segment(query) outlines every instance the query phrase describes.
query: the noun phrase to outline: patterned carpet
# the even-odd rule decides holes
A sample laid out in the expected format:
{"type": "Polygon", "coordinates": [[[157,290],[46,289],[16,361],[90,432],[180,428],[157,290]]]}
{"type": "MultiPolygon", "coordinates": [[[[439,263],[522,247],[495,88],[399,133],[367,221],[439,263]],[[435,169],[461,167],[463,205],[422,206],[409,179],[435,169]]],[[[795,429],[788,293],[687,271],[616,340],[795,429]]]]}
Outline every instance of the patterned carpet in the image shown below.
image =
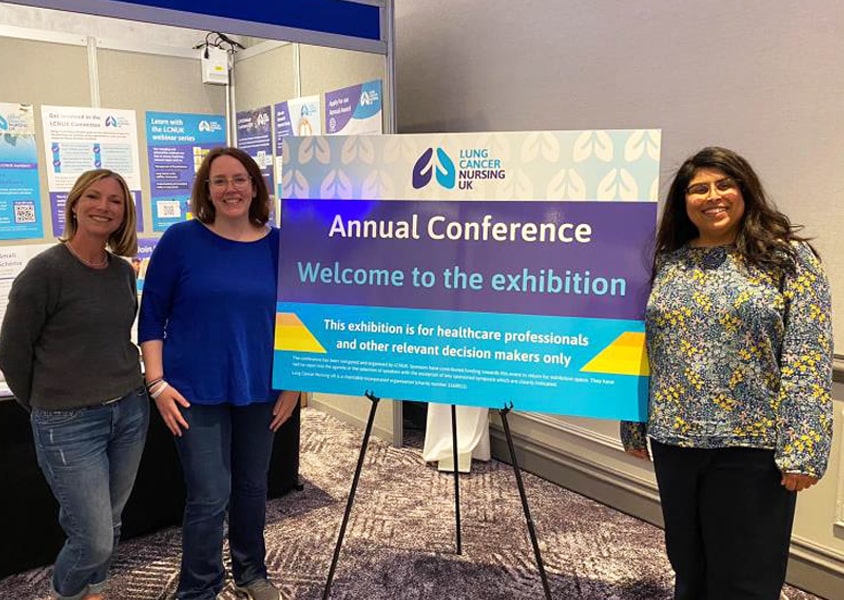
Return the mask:
{"type": "MultiPolygon", "coordinates": [[[[494,461],[474,464],[471,474],[461,477],[462,556],[454,554],[453,479],[426,465],[421,458],[421,439],[400,450],[376,439],[371,440],[330,597],[339,600],[502,600],[544,598],[511,466],[494,461]]],[[[663,552],[663,535],[659,529],[526,473],[524,480],[553,597],[559,599],[622,600],[658,600],[671,598],[672,573],[663,552]]],[[[269,503],[267,537],[269,575],[281,587],[283,599],[321,599],[359,450],[361,431],[310,408],[302,411],[301,477],[306,488],[269,503]]],[[[168,529],[147,537],[124,542],[114,563],[107,593],[108,600],[169,599],[175,590],[180,548],[179,529],[168,529]]],[[[48,567],[0,579],[0,598],[50,599],[48,567]]],[[[817,597],[789,587],[784,591],[790,600],[809,600],[817,597]]],[[[234,600],[230,580],[219,599],[234,600]]]]}

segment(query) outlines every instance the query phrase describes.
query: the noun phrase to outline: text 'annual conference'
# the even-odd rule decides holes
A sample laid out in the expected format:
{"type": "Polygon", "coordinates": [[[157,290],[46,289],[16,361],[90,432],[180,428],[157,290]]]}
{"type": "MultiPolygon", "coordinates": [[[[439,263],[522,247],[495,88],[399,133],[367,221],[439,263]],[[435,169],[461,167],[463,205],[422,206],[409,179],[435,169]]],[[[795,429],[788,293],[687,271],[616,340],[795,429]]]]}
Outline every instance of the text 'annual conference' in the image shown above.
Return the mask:
{"type": "MultiPolygon", "coordinates": [[[[504,242],[537,242],[588,243],[592,241],[592,226],[587,223],[572,223],[496,222],[491,215],[484,215],[480,221],[451,221],[442,215],[435,215],[428,218],[424,230],[428,238],[434,240],[491,241],[504,242]]],[[[327,237],[359,238],[364,239],[421,239],[419,215],[413,213],[408,220],[361,220],[345,219],[342,215],[338,214],[334,217],[327,237]]]]}

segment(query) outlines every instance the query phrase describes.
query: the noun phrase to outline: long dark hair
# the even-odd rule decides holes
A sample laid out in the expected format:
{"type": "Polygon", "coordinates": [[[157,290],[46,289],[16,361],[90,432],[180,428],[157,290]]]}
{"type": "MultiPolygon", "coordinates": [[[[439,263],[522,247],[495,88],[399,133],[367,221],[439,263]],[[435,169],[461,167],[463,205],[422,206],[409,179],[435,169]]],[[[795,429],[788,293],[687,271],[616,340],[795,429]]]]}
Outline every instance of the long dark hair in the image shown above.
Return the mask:
{"type": "Polygon", "coordinates": [[[807,238],[798,235],[802,225],[793,225],[787,216],[778,210],[768,197],[757,175],[745,158],[731,150],[715,146],[704,148],[683,162],[678,170],[670,187],[657,233],[654,257],[654,269],[658,255],[678,249],[699,236],[698,230],[688,217],[686,206],[686,189],[694,176],[700,169],[714,169],[720,171],[737,182],[743,197],[745,208],[735,242],[737,249],[747,262],[769,272],[779,273],[794,272],[796,251],[791,241],[808,242],[807,238]]]}

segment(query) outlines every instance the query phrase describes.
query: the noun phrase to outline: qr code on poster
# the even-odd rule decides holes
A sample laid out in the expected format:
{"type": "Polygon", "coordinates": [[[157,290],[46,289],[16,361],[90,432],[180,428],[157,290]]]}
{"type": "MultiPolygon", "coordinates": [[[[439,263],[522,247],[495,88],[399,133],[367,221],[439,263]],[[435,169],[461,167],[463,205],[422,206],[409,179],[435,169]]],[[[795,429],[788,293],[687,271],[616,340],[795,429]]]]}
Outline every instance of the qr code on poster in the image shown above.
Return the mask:
{"type": "Polygon", "coordinates": [[[14,202],[14,221],[18,224],[36,223],[35,205],[32,202],[14,202]]]}
{"type": "Polygon", "coordinates": [[[157,212],[157,216],[160,218],[181,218],[181,211],[179,201],[159,201],[156,206],[157,212]]]}

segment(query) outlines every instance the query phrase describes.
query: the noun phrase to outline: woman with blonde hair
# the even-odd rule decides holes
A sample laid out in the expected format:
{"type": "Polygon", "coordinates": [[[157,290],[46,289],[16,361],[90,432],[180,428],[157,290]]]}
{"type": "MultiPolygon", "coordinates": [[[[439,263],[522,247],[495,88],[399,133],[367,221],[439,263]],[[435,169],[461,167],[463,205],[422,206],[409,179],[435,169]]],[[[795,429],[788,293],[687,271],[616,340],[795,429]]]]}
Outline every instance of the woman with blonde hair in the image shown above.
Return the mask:
{"type": "Polygon", "coordinates": [[[105,168],[82,173],[70,191],[66,205],[66,229],[59,243],[34,257],[13,283],[0,335],[0,367],[16,400],[29,411],[36,453],[40,467],[60,506],[59,521],[68,538],[56,558],[53,575],[53,588],[60,600],[100,600],[108,571],[120,535],[121,514],[132,489],[145,442],[149,418],[149,403],[141,374],[138,350],[129,337],[137,309],[134,271],[128,262],[114,255],[131,256],[137,252],[135,205],[123,177],[105,168]]]}

